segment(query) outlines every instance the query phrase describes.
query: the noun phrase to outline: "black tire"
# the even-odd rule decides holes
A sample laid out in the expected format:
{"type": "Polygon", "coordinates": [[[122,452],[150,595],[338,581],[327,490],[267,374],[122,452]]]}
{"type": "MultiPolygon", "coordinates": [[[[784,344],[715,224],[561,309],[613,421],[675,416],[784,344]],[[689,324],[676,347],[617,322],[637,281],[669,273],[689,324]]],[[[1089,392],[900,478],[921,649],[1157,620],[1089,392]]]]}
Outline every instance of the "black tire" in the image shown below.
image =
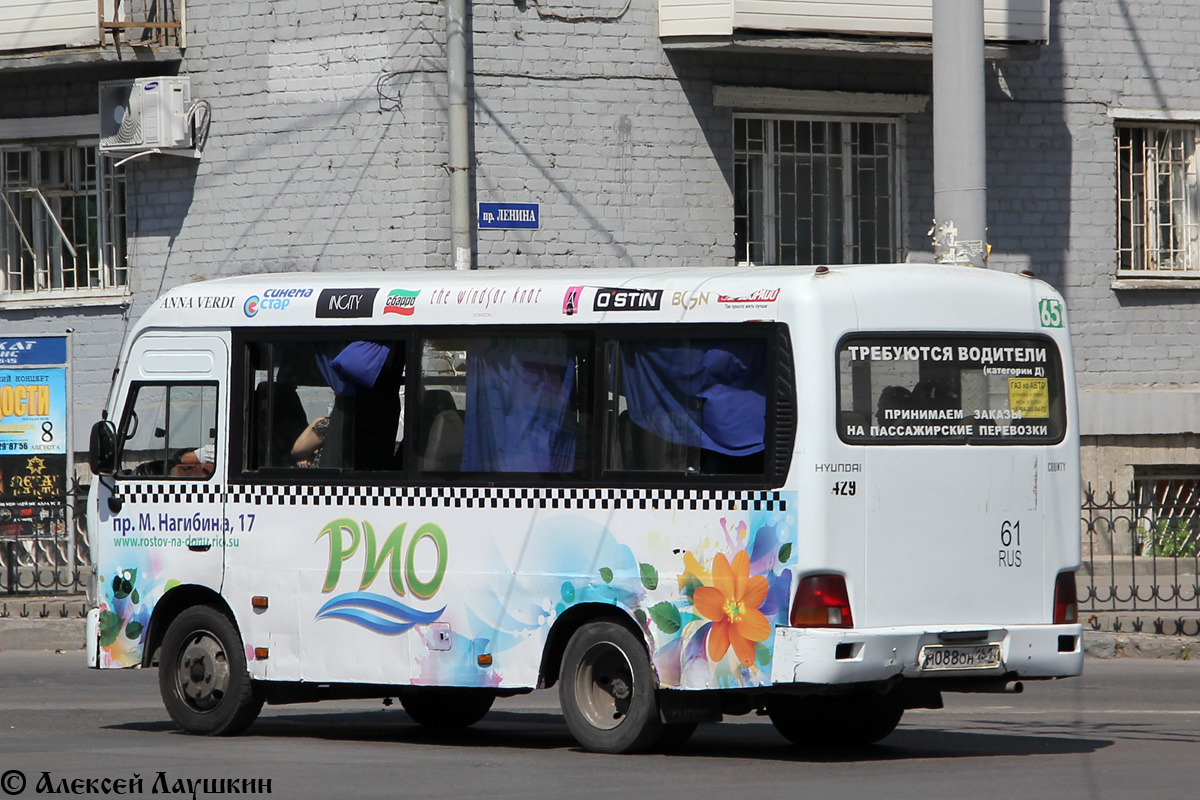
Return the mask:
{"type": "Polygon", "coordinates": [[[838,697],[798,697],[783,695],[770,698],[767,705],[768,716],[778,731],[791,742],[805,747],[834,749],[862,747],[879,741],[894,731],[904,712],[903,707],[892,698],[879,694],[863,692],[855,695],[838,697]]]}
{"type": "Polygon", "coordinates": [[[257,718],[264,700],[249,676],[241,637],[233,623],[225,614],[210,606],[196,606],[183,611],[169,626],[164,637],[159,662],[159,678],[160,692],[166,709],[173,720],[188,733],[214,736],[234,735],[243,731],[257,718]]]}
{"type": "Polygon", "coordinates": [[[494,693],[486,690],[431,687],[401,694],[399,698],[401,704],[407,714],[422,727],[436,731],[450,731],[466,728],[478,722],[488,713],[495,699],[494,693]]]}
{"type": "Polygon", "coordinates": [[[612,622],[595,622],[583,626],[573,634],[565,650],[559,684],[561,706],[569,730],[580,745],[589,751],[603,753],[625,753],[640,752],[653,748],[665,732],[657,706],[655,680],[644,642],[622,625],[612,622]]]}

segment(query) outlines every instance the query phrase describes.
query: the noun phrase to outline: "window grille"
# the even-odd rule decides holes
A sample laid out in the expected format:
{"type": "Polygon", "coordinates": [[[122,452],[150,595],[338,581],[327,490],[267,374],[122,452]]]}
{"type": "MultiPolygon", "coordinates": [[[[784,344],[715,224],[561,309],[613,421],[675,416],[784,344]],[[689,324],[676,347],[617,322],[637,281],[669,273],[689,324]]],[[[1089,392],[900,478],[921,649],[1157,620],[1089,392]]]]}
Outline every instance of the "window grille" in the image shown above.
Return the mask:
{"type": "Polygon", "coordinates": [[[899,185],[896,146],[898,125],[893,121],[863,121],[774,117],[735,116],[734,127],[735,239],[739,262],[757,264],[881,263],[899,259],[899,185]]]}
{"type": "Polygon", "coordinates": [[[1116,133],[1119,220],[1118,269],[1123,272],[1140,274],[1155,273],[1170,275],[1200,274],[1200,223],[1197,206],[1196,126],[1123,126],[1118,127],[1116,133]]]}
{"type": "Polygon", "coordinates": [[[1135,468],[1134,492],[1135,496],[1136,544],[1139,555],[1146,555],[1195,558],[1200,552],[1200,475],[1193,471],[1165,474],[1152,468],[1135,468]]]}
{"type": "Polygon", "coordinates": [[[43,297],[83,290],[111,290],[127,286],[129,277],[126,247],[125,171],[100,157],[96,145],[58,144],[0,148],[0,264],[3,268],[1,294],[8,299],[43,297]]]}

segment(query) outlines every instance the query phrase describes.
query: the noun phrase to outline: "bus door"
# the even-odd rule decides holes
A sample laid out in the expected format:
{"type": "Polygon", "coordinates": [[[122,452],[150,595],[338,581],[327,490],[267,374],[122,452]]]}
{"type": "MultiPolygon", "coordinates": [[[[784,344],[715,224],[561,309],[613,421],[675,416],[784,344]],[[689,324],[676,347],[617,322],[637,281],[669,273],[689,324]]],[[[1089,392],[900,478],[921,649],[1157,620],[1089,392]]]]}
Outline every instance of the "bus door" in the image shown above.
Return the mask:
{"type": "Polygon", "coordinates": [[[394,486],[400,473],[405,344],[395,333],[370,340],[333,328],[294,331],[252,331],[236,335],[234,422],[236,480],[229,491],[227,514],[232,530],[227,556],[225,596],[235,611],[245,646],[257,653],[248,668],[255,679],[318,682],[398,683],[407,681],[410,616],[415,579],[405,575],[423,520],[394,486]]]}
{"type": "Polygon", "coordinates": [[[208,336],[141,336],[132,347],[116,424],[118,431],[118,469],[114,484],[115,506],[101,497],[103,525],[99,572],[109,614],[101,620],[101,649],[113,666],[140,659],[145,630],[156,601],[177,584],[198,584],[219,592],[222,587],[226,526],[224,509],[226,448],[224,379],[228,366],[228,344],[219,338],[208,336]]]}

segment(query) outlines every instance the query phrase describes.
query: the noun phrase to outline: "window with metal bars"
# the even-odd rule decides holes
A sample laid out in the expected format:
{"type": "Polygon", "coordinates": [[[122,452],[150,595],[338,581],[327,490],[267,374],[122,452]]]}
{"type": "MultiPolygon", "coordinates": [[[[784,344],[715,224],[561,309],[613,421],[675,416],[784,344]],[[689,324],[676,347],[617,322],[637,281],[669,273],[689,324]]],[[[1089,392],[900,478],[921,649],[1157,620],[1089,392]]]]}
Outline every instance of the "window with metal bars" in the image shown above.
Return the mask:
{"type": "Polygon", "coordinates": [[[1122,273],[1163,277],[1200,275],[1200,227],[1196,154],[1196,143],[1200,125],[1131,125],[1121,124],[1116,130],[1118,201],[1118,270],[1122,273]]]}
{"type": "Polygon", "coordinates": [[[899,239],[900,199],[897,156],[898,123],[894,120],[843,120],[794,117],[734,115],[735,243],[740,264],[803,264],[880,263],[898,260],[900,253],[899,239]]]}
{"type": "Polygon", "coordinates": [[[0,264],[3,268],[0,286],[0,300],[39,298],[83,291],[112,290],[128,286],[124,170],[101,158],[96,144],[56,143],[21,146],[0,146],[0,264]]]}
{"type": "Polygon", "coordinates": [[[1160,556],[1196,558],[1200,555],[1200,472],[1192,468],[1150,467],[1134,466],[1135,517],[1137,538],[1135,544],[1138,554],[1160,556]]]}

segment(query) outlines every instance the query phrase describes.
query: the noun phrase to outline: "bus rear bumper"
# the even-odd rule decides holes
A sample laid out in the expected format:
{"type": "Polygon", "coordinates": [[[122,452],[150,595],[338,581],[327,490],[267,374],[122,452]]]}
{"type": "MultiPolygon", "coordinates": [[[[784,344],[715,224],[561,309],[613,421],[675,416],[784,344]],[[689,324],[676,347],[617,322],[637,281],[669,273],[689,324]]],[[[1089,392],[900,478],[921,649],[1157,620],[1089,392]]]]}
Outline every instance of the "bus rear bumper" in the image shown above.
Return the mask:
{"type": "Polygon", "coordinates": [[[881,681],[897,677],[941,679],[998,677],[1004,675],[1028,679],[1079,676],[1083,668],[1082,625],[1048,625],[913,627],[870,629],[775,628],[771,683],[837,684],[881,681]],[[999,647],[999,664],[962,667],[952,665],[958,652],[973,655],[992,643],[999,647]],[[922,663],[922,650],[931,646],[944,654],[943,664],[922,663]]]}

